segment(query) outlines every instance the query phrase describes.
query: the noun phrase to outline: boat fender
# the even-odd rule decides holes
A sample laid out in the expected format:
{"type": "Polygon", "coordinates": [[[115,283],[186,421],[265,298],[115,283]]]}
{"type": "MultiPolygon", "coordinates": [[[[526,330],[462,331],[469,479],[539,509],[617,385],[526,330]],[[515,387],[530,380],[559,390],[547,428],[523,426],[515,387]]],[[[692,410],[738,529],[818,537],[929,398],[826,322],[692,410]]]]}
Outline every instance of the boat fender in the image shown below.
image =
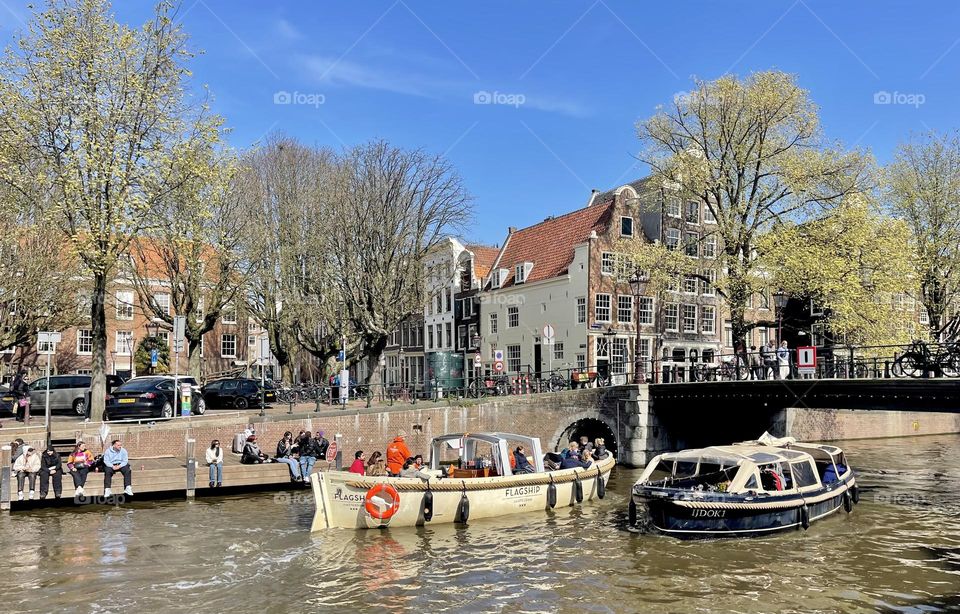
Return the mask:
{"type": "Polygon", "coordinates": [[[557,490],[551,474],[550,479],[550,484],[548,485],[547,496],[547,503],[550,508],[555,508],[557,503],[557,490]]]}
{"type": "Polygon", "coordinates": [[[805,504],[799,508],[800,526],[805,530],[809,528],[810,523],[809,514],[809,507],[805,504]]]}
{"type": "Polygon", "coordinates": [[[597,483],[596,485],[597,495],[599,499],[604,499],[605,495],[605,484],[599,466],[597,469],[597,483]]]}
{"type": "Polygon", "coordinates": [[[575,499],[577,503],[582,503],[583,499],[583,487],[579,475],[575,475],[574,486],[574,491],[575,499]]]}
{"type": "Polygon", "coordinates": [[[458,506],[455,520],[459,523],[464,524],[468,522],[470,510],[469,500],[466,494],[465,484],[462,482],[463,487],[461,499],[458,506]]]}
{"type": "Polygon", "coordinates": [[[398,492],[395,487],[389,484],[380,483],[371,487],[367,492],[364,499],[364,506],[368,514],[372,517],[379,520],[386,520],[392,517],[399,510],[400,502],[400,497],[398,492]],[[382,498],[377,497],[382,491],[392,499],[392,503],[386,509],[382,509],[378,503],[373,501],[375,497],[379,498],[381,503],[383,502],[382,498]]]}
{"type": "Polygon", "coordinates": [[[630,526],[635,526],[637,522],[637,507],[635,502],[632,496],[631,496],[628,507],[628,520],[630,526]]]}
{"type": "Polygon", "coordinates": [[[854,504],[858,504],[860,500],[859,490],[858,486],[854,485],[851,490],[852,490],[852,500],[854,504]]]}
{"type": "Polygon", "coordinates": [[[844,510],[848,513],[852,512],[852,498],[849,490],[844,492],[843,497],[843,504],[844,510]]]}
{"type": "Polygon", "coordinates": [[[427,482],[427,489],[423,498],[423,515],[424,521],[428,522],[432,520],[433,512],[433,494],[428,480],[427,482]]]}

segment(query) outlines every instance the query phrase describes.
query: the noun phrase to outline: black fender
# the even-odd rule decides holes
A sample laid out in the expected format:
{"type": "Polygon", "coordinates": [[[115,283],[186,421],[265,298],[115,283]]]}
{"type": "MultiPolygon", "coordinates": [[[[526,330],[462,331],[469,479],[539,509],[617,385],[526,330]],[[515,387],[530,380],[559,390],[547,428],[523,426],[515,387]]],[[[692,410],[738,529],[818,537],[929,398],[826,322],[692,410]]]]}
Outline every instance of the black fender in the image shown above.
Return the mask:
{"type": "Polygon", "coordinates": [[[582,503],[583,499],[583,487],[579,475],[575,475],[574,488],[575,501],[578,503],[582,503]]]}
{"type": "Polygon", "coordinates": [[[631,497],[628,506],[628,520],[630,526],[635,526],[637,522],[637,507],[635,502],[632,496],[631,497]]]}
{"type": "Polygon", "coordinates": [[[597,495],[599,499],[604,499],[605,495],[605,485],[601,471],[598,466],[597,475],[597,482],[596,487],[597,495]]]}
{"type": "Polygon", "coordinates": [[[805,504],[799,508],[799,518],[800,526],[805,530],[809,528],[810,524],[809,513],[809,507],[805,504]]]}
{"type": "Polygon", "coordinates": [[[843,493],[843,506],[846,513],[852,512],[852,506],[853,508],[851,492],[848,490],[843,493]]]}
{"type": "Polygon", "coordinates": [[[423,497],[422,503],[423,517],[424,521],[428,522],[432,520],[433,512],[433,494],[427,481],[427,489],[423,497]]]}
{"type": "Polygon", "coordinates": [[[859,489],[858,485],[854,485],[850,490],[852,490],[852,500],[854,504],[858,504],[860,500],[859,489]]]}
{"type": "Polygon", "coordinates": [[[550,508],[555,508],[557,503],[557,490],[552,476],[550,476],[550,484],[548,485],[547,496],[547,503],[550,508]]]}

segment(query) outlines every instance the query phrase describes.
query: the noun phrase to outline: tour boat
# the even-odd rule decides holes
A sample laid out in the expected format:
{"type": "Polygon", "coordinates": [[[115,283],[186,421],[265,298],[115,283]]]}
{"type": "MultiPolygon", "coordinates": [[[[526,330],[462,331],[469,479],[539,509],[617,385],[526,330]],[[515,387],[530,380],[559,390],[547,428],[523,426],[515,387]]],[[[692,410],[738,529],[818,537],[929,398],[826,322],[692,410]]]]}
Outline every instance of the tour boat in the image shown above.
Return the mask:
{"type": "Polygon", "coordinates": [[[572,505],[604,497],[606,485],[615,462],[611,453],[587,467],[546,472],[539,439],[515,434],[495,432],[450,434],[432,439],[429,469],[423,468],[422,475],[430,479],[374,476],[366,476],[343,471],[326,471],[313,474],[310,479],[317,507],[311,531],[329,528],[355,528],[402,527],[458,522],[572,505]],[[535,472],[515,473],[510,460],[517,445],[522,445],[535,472]]]}
{"type": "Polygon", "coordinates": [[[785,530],[809,527],[810,523],[828,516],[843,508],[848,514],[859,500],[855,476],[839,447],[797,442],[792,438],[775,438],[766,433],[756,441],[662,454],[652,459],[633,488],[629,508],[630,525],[636,525],[638,507],[646,506],[652,526],[662,533],[680,538],[763,535],[785,530]]]}

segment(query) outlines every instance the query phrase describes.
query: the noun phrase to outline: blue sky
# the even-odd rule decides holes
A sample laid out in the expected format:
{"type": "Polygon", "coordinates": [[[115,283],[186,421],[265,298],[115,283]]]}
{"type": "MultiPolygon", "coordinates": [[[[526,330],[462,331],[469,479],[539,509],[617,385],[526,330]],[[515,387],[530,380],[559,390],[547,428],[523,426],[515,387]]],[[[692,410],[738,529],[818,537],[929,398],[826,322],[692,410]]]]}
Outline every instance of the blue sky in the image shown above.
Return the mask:
{"type": "MultiPolygon", "coordinates": [[[[845,144],[869,148],[882,163],[888,161],[896,144],[914,132],[955,129],[960,63],[960,3],[953,1],[893,0],[767,0],[662,2],[489,0],[474,3],[404,0],[349,2],[264,2],[248,0],[185,0],[180,13],[193,48],[204,52],[190,65],[198,82],[207,83],[216,97],[215,110],[226,117],[234,146],[247,147],[271,132],[282,132],[310,143],[338,148],[376,138],[448,156],[475,198],[477,216],[466,238],[493,244],[502,241],[508,225],[522,227],[585,205],[591,188],[608,189],[645,174],[634,158],[639,149],[633,125],[689,86],[691,77],[710,78],[774,68],[795,73],[820,107],[826,135],[845,144]],[[488,92],[494,104],[475,104],[478,92],[488,92]],[[876,104],[877,92],[890,92],[891,104],[876,104]]],[[[0,42],[7,44],[29,14],[24,0],[0,0],[0,42]]],[[[150,14],[150,2],[117,2],[118,19],[140,24],[150,14]]]]}

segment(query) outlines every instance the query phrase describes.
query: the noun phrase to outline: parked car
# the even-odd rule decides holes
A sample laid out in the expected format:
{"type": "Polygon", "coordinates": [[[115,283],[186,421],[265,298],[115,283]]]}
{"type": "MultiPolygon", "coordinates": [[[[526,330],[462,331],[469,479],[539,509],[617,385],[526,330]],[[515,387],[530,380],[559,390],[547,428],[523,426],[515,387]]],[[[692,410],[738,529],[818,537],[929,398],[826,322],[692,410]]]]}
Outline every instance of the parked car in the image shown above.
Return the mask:
{"type": "Polygon", "coordinates": [[[10,391],[9,386],[3,384],[0,388],[0,415],[5,415],[7,414],[14,415],[14,407],[13,403],[14,399],[10,391]]]}
{"type": "Polygon", "coordinates": [[[182,402],[180,389],[175,390],[175,386],[187,383],[191,388],[191,413],[198,415],[205,413],[206,402],[195,379],[191,376],[178,376],[158,375],[135,377],[116,389],[108,396],[105,411],[105,419],[118,419],[151,417],[168,418],[178,415],[177,402],[182,402]]]}
{"type": "MultiPolygon", "coordinates": [[[[261,389],[259,381],[247,378],[231,378],[210,382],[202,388],[202,394],[210,407],[216,407],[245,409],[249,407],[259,407],[261,403],[261,389]]],[[[263,394],[263,401],[268,404],[276,401],[276,390],[269,387],[264,387],[263,394]]]]}
{"type": "MultiPolygon", "coordinates": [[[[72,410],[76,415],[84,416],[86,411],[86,394],[91,385],[91,375],[54,375],[50,377],[49,387],[51,412],[63,410],[72,410]]],[[[46,407],[47,377],[41,377],[30,383],[28,387],[30,392],[31,414],[36,415],[46,407]]],[[[108,393],[115,388],[123,384],[124,380],[117,375],[107,374],[107,389],[108,393]]],[[[2,397],[3,402],[12,404],[13,398],[9,391],[2,397]]]]}

